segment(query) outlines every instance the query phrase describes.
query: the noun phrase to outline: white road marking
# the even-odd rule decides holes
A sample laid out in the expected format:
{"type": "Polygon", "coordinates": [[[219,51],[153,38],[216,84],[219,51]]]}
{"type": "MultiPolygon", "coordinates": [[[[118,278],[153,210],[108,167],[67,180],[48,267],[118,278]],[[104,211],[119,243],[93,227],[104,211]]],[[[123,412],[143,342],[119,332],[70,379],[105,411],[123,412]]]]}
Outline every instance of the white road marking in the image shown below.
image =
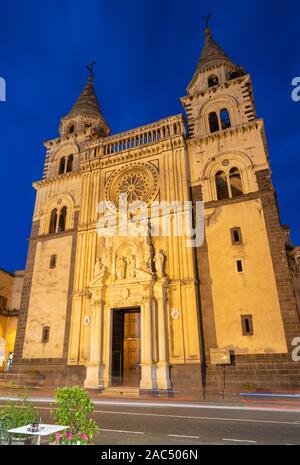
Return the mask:
{"type": "MultiPolygon", "coordinates": [[[[155,407],[162,408],[177,408],[200,409],[225,410],[250,411],[273,412],[300,413],[300,401],[298,409],[294,408],[293,409],[273,407],[248,406],[213,404],[189,403],[185,403],[173,401],[167,402],[158,402],[128,401],[124,401],[116,399],[114,400],[98,400],[92,399],[94,405],[109,405],[114,406],[151,408],[155,407]]],[[[31,397],[29,399],[31,402],[50,403],[56,402],[53,397],[31,397]]],[[[0,397],[0,401],[11,400],[17,400],[17,397],[4,397],[0,397]]]]}
{"type": "Polygon", "coordinates": [[[231,439],[223,438],[223,441],[237,442],[241,443],[239,442],[244,443],[251,443],[256,444],[256,441],[247,440],[231,439]]]}
{"type": "MultiPolygon", "coordinates": [[[[229,418],[219,417],[204,417],[198,416],[176,415],[167,414],[149,413],[126,412],[118,411],[94,410],[94,413],[110,414],[123,415],[140,416],[159,417],[182,419],[188,419],[218,421],[238,422],[251,423],[276,424],[292,425],[296,426],[300,426],[299,421],[290,422],[266,420],[252,419],[229,418]]],[[[39,406],[38,409],[43,410],[53,410],[53,408],[47,407],[43,407],[39,406]]]]}
{"type": "Polygon", "coordinates": [[[167,435],[170,437],[178,438],[193,439],[200,439],[200,437],[198,436],[181,435],[170,434],[167,435]]]}
{"type": "Polygon", "coordinates": [[[160,414],[152,413],[142,413],[130,412],[114,411],[98,410],[94,410],[94,413],[102,413],[124,415],[140,416],[161,417],[171,418],[186,419],[207,420],[218,421],[241,422],[255,423],[278,424],[282,424],[300,426],[298,422],[293,422],[275,421],[269,420],[247,419],[232,418],[212,417],[191,416],[181,415],[160,414]]]}
{"type": "Polygon", "coordinates": [[[134,434],[143,435],[146,433],[142,432],[129,431],[119,430],[105,429],[101,428],[100,431],[101,433],[101,431],[108,432],[122,433],[127,434],[134,434]]]}

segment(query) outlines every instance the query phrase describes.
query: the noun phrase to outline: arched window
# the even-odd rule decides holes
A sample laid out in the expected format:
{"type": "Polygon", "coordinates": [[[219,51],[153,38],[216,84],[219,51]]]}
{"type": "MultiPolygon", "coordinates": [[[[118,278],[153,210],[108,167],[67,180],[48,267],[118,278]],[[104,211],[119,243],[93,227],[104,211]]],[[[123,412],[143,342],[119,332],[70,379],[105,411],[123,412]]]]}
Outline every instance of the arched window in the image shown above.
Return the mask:
{"type": "Polygon", "coordinates": [[[217,194],[218,200],[227,199],[229,198],[229,193],[227,179],[226,173],[224,171],[220,171],[218,172],[217,172],[215,177],[217,194]]]}
{"type": "Polygon", "coordinates": [[[69,129],[69,133],[72,134],[70,133],[74,133],[75,129],[75,126],[73,125],[71,125],[69,129]]]}
{"type": "Polygon", "coordinates": [[[228,80],[232,80],[245,75],[245,69],[244,71],[241,67],[240,69],[233,71],[228,75],[228,80]]]}
{"type": "Polygon", "coordinates": [[[208,82],[208,87],[212,87],[219,84],[219,78],[215,75],[211,75],[210,77],[209,75],[208,82]]]}
{"type": "Polygon", "coordinates": [[[230,74],[230,78],[231,80],[235,79],[240,76],[240,73],[237,71],[235,71],[230,74]]]}
{"type": "Polygon", "coordinates": [[[243,194],[243,190],[241,177],[239,169],[235,167],[234,167],[232,168],[231,168],[229,173],[229,177],[231,192],[231,196],[234,197],[239,196],[243,194]]]}
{"type": "Polygon", "coordinates": [[[57,224],[57,209],[54,209],[51,214],[50,221],[49,234],[54,234],[56,232],[57,224]]]}
{"type": "Polygon", "coordinates": [[[48,326],[43,326],[42,333],[42,343],[48,343],[49,341],[50,331],[50,327],[48,326]]]}
{"type": "Polygon", "coordinates": [[[58,232],[62,232],[65,231],[66,226],[67,208],[65,207],[63,207],[60,212],[59,218],[58,231],[58,232]]]}
{"type": "Polygon", "coordinates": [[[72,171],[73,169],[73,156],[72,154],[70,155],[69,156],[67,160],[67,166],[66,171],[67,173],[72,171]]]}
{"type": "Polygon", "coordinates": [[[211,112],[209,115],[209,120],[210,132],[212,133],[216,132],[220,130],[218,117],[216,112],[211,112]]]}
{"type": "Polygon", "coordinates": [[[50,263],[49,268],[52,269],[56,268],[57,259],[57,255],[56,254],[52,254],[54,255],[51,255],[50,259],[50,263]]]}
{"type": "Polygon", "coordinates": [[[222,130],[224,130],[231,127],[231,124],[229,112],[226,108],[225,108],[220,111],[220,116],[221,126],[222,130]]]}
{"type": "Polygon", "coordinates": [[[62,157],[60,161],[59,168],[59,175],[64,174],[65,170],[65,166],[66,162],[65,157],[62,157]]]}

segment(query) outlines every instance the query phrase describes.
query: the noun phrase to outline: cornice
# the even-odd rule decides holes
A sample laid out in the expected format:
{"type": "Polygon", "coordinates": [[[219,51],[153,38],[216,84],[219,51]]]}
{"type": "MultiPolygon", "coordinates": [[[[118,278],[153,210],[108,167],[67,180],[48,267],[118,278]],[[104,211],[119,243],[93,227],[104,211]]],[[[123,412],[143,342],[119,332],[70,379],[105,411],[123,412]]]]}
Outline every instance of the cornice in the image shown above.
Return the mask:
{"type": "Polygon", "coordinates": [[[84,140],[87,136],[87,134],[88,130],[85,131],[80,133],[73,133],[69,135],[62,136],[51,140],[45,141],[43,143],[44,146],[49,150],[54,147],[58,145],[63,145],[67,143],[70,143],[77,144],[81,141],[85,141],[84,140]]]}
{"type": "Polygon", "coordinates": [[[201,97],[208,96],[214,94],[220,90],[224,90],[228,91],[229,88],[240,84],[244,81],[250,82],[251,78],[249,74],[245,74],[247,75],[237,77],[237,78],[233,79],[209,88],[209,87],[202,91],[198,91],[198,92],[192,95],[188,95],[184,96],[180,99],[184,106],[187,101],[191,101],[196,98],[201,97]]]}
{"type": "Polygon", "coordinates": [[[219,141],[226,139],[226,138],[241,134],[255,130],[261,130],[264,125],[263,119],[256,119],[256,120],[245,123],[241,125],[236,126],[210,134],[206,136],[202,136],[196,137],[195,135],[192,139],[187,139],[187,145],[192,146],[200,143],[205,145],[216,140],[219,141]]]}
{"type": "Polygon", "coordinates": [[[32,182],[32,186],[37,190],[42,187],[44,187],[48,185],[55,184],[56,182],[60,182],[62,180],[66,180],[68,177],[69,179],[76,178],[80,178],[82,173],[80,172],[82,171],[73,171],[75,172],[64,173],[66,174],[58,175],[58,176],[45,179],[38,181],[32,182]]]}
{"type": "Polygon", "coordinates": [[[212,65],[208,65],[203,68],[199,69],[196,70],[191,80],[186,89],[188,91],[193,85],[196,81],[199,75],[199,74],[203,74],[209,72],[209,71],[213,71],[221,67],[225,67],[232,70],[237,69],[243,69],[242,67],[233,63],[231,65],[229,62],[223,61],[219,61],[221,62],[212,65]]]}
{"type": "Polygon", "coordinates": [[[19,315],[19,310],[17,309],[10,309],[12,310],[6,309],[0,309],[0,316],[9,317],[7,318],[14,317],[18,317],[19,315]]]}
{"type": "Polygon", "coordinates": [[[244,202],[264,198],[262,197],[267,197],[272,196],[276,193],[274,188],[271,188],[267,190],[260,190],[248,193],[240,196],[227,199],[218,200],[214,200],[206,202],[205,200],[204,204],[204,209],[207,210],[220,207],[244,202]]]}

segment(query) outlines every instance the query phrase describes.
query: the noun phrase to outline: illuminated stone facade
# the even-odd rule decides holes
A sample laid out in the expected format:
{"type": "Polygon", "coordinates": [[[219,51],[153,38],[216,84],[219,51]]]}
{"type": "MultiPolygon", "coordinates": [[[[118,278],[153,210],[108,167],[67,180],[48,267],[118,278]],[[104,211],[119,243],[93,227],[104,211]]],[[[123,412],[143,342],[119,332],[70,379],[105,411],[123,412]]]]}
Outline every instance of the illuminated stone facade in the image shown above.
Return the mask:
{"type": "MultiPolygon", "coordinates": [[[[109,389],[117,381],[126,385],[125,371],[135,364],[138,375],[133,384],[142,391],[202,391],[203,387],[214,389],[223,384],[223,368],[210,362],[210,349],[228,349],[231,354],[231,364],[226,367],[229,387],[238,388],[250,383],[262,387],[297,387],[299,376],[298,364],[291,360],[292,339],[300,334],[300,326],[286,254],[284,233],[281,226],[272,182],[263,120],[257,119],[250,76],[243,68],[234,64],[213,39],[211,31],[207,28],[203,51],[186,95],[181,100],[187,115],[188,131],[182,114],[112,136],[101,112],[90,75],[86,86],[69,114],[61,120],[59,138],[45,143],[47,152],[43,179],[34,183],[37,194],[28,256],[16,350],[15,376],[37,370],[43,383],[66,384],[78,382],[89,388],[109,389]],[[185,236],[161,235],[104,237],[97,234],[98,204],[102,201],[113,201],[117,210],[119,193],[125,193],[129,202],[143,200],[149,209],[154,202],[204,202],[205,242],[198,248],[187,247],[185,236]]],[[[174,211],[167,214],[174,222],[174,211]]]]}

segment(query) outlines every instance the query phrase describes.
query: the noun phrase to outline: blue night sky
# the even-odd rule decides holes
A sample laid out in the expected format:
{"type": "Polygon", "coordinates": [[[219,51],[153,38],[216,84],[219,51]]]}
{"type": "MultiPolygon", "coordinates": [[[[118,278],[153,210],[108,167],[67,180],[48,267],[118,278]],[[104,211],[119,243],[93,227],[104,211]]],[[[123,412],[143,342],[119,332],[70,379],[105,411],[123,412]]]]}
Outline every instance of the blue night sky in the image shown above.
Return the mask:
{"type": "Polygon", "coordinates": [[[68,112],[85,84],[87,75],[85,65],[93,59],[97,62],[95,85],[105,118],[115,133],[149,123],[166,116],[183,112],[179,98],[185,94],[185,89],[194,72],[203,43],[203,16],[212,11],[215,15],[211,22],[214,37],[234,61],[246,68],[252,75],[258,116],[265,119],[274,183],[278,192],[282,223],[291,225],[293,242],[300,245],[300,218],[298,212],[300,197],[298,188],[300,165],[300,140],[299,136],[300,104],[291,100],[291,81],[296,76],[300,76],[299,33],[300,0],[288,0],[284,3],[271,0],[242,1],[238,0],[126,0],[15,0],[1,2],[0,37],[0,74],[7,82],[7,102],[0,102],[1,196],[0,267],[10,270],[23,269],[25,263],[35,195],[31,182],[41,179],[45,152],[42,141],[57,137],[60,118],[68,112]]]}

